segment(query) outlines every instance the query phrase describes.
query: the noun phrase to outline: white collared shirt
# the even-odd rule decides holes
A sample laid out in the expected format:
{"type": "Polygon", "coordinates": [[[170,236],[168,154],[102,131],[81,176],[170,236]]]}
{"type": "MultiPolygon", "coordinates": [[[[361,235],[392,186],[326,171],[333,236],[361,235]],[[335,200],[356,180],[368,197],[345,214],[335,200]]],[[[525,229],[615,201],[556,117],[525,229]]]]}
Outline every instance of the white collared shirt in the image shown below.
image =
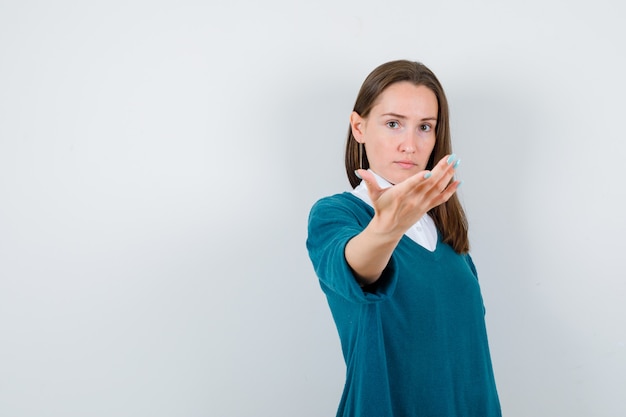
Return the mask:
{"type": "MultiPolygon", "coordinates": [[[[405,235],[426,249],[432,252],[436,249],[437,239],[437,230],[433,219],[427,214],[426,214],[421,218],[410,228],[405,233],[405,235]]],[[[352,190],[352,194],[353,194],[368,204],[373,207],[367,188],[365,181],[361,181],[359,185],[352,190]]],[[[379,176],[370,169],[369,171],[373,173],[379,186],[384,189],[394,186],[383,178],[379,176]]]]}

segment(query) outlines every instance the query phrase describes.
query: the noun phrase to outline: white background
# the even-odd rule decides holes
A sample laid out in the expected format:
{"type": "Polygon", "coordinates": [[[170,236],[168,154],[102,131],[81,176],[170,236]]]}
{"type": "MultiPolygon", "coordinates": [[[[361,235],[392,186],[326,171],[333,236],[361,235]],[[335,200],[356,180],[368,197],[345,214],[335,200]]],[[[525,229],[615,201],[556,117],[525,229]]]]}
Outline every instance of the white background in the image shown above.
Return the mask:
{"type": "Polygon", "coordinates": [[[461,159],[462,198],[470,221],[471,240],[483,290],[494,365],[504,413],[507,417],[626,416],[626,290],[624,266],[624,100],[626,96],[623,7],[619,1],[574,2],[568,1],[317,1],[313,2],[109,1],[1,1],[0,9],[0,415],[8,417],[53,416],[210,416],[219,417],[334,416],[343,383],[344,366],[334,325],[305,250],[308,208],[320,197],[348,189],[343,167],[343,150],[348,117],[361,82],[375,66],[400,57],[422,61],[438,75],[450,99],[454,148],[461,159]]]}

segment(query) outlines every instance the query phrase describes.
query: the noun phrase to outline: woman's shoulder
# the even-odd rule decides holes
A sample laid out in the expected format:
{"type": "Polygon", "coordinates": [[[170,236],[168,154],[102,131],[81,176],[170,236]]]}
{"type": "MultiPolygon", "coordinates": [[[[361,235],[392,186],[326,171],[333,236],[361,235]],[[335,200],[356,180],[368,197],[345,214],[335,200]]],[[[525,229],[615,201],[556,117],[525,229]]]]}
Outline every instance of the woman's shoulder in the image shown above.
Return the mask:
{"type": "Polygon", "coordinates": [[[354,210],[362,211],[368,209],[369,205],[352,193],[347,191],[345,192],[339,193],[321,198],[315,202],[312,207],[312,211],[324,209],[324,210],[333,209],[341,209],[353,211],[354,210]]]}
{"type": "Polygon", "coordinates": [[[308,233],[307,244],[310,248],[319,247],[327,247],[330,241],[340,240],[346,238],[345,243],[350,238],[359,233],[371,220],[374,215],[374,210],[366,203],[356,196],[349,192],[345,192],[332,195],[320,199],[312,206],[308,220],[308,233]]]}
{"type": "Polygon", "coordinates": [[[309,224],[314,228],[324,225],[333,226],[354,224],[360,227],[368,224],[374,215],[374,209],[368,204],[350,192],[344,192],[337,194],[328,196],[322,198],[315,203],[311,209],[309,216],[309,224]]]}

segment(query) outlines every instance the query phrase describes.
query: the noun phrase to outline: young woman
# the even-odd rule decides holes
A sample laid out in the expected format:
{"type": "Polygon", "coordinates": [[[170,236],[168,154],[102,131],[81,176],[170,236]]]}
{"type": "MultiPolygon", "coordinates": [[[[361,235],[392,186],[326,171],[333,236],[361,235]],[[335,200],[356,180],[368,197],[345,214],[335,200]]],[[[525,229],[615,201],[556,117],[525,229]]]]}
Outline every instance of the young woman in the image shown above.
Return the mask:
{"type": "Polygon", "coordinates": [[[484,309],[475,267],[469,254],[467,223],[464,212],[455,194],[461,183],[453,177],[460,160],[452,153],[447,102],[443,89],[434,74],[423,64],[403,60],[385,63],[374,70],[363,83],[351,114],[345,159],[347,175],[354,190],[321,199],[312,208],[309,219],[307,248],[337,327],[347,368],[346,381],[337,416],[372,417],[501,417],[501,412],[491,364],[484,318],[484,309]]]}

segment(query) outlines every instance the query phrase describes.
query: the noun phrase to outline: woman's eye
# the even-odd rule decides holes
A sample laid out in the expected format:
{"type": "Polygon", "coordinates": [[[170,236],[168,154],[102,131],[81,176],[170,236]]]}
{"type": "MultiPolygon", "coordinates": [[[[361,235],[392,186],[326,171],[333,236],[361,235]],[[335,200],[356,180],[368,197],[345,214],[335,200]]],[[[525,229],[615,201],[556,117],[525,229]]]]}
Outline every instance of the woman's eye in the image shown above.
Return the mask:
{"type": "Polygon", "coordinates": [[[429,132],[432,128],[431,126],[427,124],[424,124],[420,126],[420,130],[424,132],[429,132]]]}
{"type": "Polygon", "coordinates": [[[399,127],[399,123],[396,121],[389,121],[388,123],[387,121],[387,126],[393,129],[395,129],[399,127]]]}

